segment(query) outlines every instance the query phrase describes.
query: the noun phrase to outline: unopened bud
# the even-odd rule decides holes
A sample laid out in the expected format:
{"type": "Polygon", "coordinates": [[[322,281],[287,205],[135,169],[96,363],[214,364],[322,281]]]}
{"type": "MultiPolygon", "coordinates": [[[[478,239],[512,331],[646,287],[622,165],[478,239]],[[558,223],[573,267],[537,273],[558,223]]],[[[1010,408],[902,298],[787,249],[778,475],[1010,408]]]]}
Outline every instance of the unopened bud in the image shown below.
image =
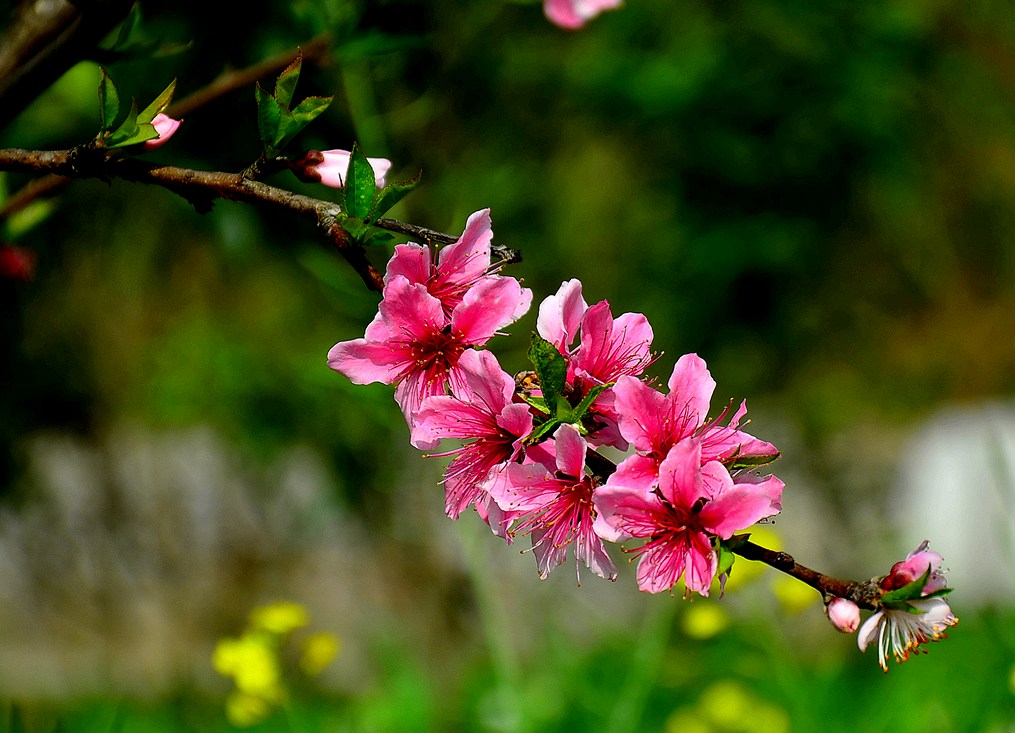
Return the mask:
{"type": "MultiPolygon", "coordinates": [[[[290,162],[290,168],[295,175],[306,182],[319,183],[330,187],[339,188],[344,187],[352,155],[350,151],[336,149],[324,151],[310,150],[301,158],[290,162]]],[[[376,186],[382,189],[385,185],[385,178],[392,165],[391,161],[383,158],[366,158],[374,173],[376,186]]]]}
{"type": "Polygon", "coordinates": [[[180,125],[182,121],[171,118],[167,115],[160,113],[154,117],[151,123],[158,134],[158,137],[146,141],[143,145],[146,150],[154,149],[159,147],[169,140],[173,136],[180,125]]]}
{"type": "Polygon", "coordinates": [[[825,607],[825,613],[829,620],[836,629],[844,633],[854,633],[860,624],[860,614],[858,606],[854,602],[844,598],[836,597],[827,603],[825,607]]]}

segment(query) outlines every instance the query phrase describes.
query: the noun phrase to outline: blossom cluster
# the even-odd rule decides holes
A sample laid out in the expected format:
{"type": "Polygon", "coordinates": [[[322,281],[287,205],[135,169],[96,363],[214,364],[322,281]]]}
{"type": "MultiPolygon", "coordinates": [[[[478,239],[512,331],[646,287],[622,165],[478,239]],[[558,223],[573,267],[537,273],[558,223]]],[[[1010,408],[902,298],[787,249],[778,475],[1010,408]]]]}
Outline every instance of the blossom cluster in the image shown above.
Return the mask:
{"type": "Polygon", "coordinates": [[[328,353],[328,365],[358,384],[378,382],[392,385],[415,447],[432,452],[446,439],[458,442],[435,455],[450,457],[443,479],[446,515],[455,519],[471,507],[506,541],[528,535],[540,578],[545,578],[572,553],[577,573],[582,562],[596,575],[613,580],[617,574],[606,543],[640,540],[642,544],[626,550],[638,558],[638,588],[654,594],[671,589],[682,579],[687,592],[706,595],[719,570],[719,543],[781,510],[782,480],[755,472],[779,456],[776,447],[743,431],[746,403],[708,417],[715,384],[702,358],[688,353],[676,361],[663,394],[644,375],[656,358],[651,350],[653,331],[644,314],[613,315],[608,301],[587,305],[579,280],[569,280],[541,303],[529,355],[535,369],[512,377],[485,346],[492,337],[529,311],[533,294],[516,279],[503,275],[491,258],[492,228],[488,209],[473,213],[458,241],[435,252],[430,246],[410,243],[397,246],[387,265],[379,310],[361,338],[338,343],[328,353]],[[605,445],[629,453],[615,468],[597,450],[605,445]]]}
{"type": "MultiPolygon", "coordinates": [[[[912,654],[926,651],[922,646],[948,637],[945,631],[959,622],[943,596],[950,592],[942,570],[943,559],[939,553],[929,550],[929,541],[924,541],[902,561],[895,563],[888,574],[876,582],[881,596],[877,599],[878,610],[860,626],[857,639],[860,650],[864,651],[877,638],[879,665],[887,672],[889,655],[899,662],[906,661],[912,654]]],[[[856,630],[859,623],[859,609],[851,600],[833,597],[826,605],[826,612],[833,625],[843,632],[850,633],[856,630]]]]}

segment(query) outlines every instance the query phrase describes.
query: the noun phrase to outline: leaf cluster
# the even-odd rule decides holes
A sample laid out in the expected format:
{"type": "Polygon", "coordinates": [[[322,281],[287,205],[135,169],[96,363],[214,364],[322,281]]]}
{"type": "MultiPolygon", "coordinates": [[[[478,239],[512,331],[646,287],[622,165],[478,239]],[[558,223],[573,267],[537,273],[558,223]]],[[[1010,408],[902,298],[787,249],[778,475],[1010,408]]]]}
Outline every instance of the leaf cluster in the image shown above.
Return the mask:
{"type": "Polygon", "coordinates": [[[100,129],[97,139],[102,147],[109,149],[118,149],[140,144],[158,138],[159,134],[152,123],[155,117],[165,111],[172,99],[176,86],[175,78],[148,106],[139,111],[136,100],[132,99],[130,108],[125,118],[117,124],[120,111],[120,96],[116,86],[104,68],[100,68],[101,75],[98,90],[100,129]]]}

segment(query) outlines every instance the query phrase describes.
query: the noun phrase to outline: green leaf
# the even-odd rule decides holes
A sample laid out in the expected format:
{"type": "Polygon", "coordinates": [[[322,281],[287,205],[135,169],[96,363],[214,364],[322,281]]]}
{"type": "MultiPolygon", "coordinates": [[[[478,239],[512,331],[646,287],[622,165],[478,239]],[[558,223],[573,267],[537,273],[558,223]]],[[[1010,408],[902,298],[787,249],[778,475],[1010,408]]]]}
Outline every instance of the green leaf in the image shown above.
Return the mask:
{"type": "Polygon", "coordinates": [[[577,423],[582,419],[597,397],[605,390],[613,386],[614,382],[602,385],[596,385],[587,393],[578,406],[573,409],[572,414],[572,420],[577,423]]]}
{"type": "Polygon", "coordinates": [[[552,418],[535,427],[531,433],[525,438],[524,443],[528,445],[533,445],[538,443],[551,433],[562,424],[562,421],[556,418],[552,418]]]}
{"type": "Polygon", "coordinates": [[[131,45],[137,40],[136,37],[140,27],[142,19],[141,7],[139,2],[135,2],[131,8],[125,20],[121,23],[117,37],[112,45],[110,50],[118,51],[131,45]]]}
{"type": "Polygon", "coordinates": [[[529,350],[527,356],[537,373],[543,396],[551,415],[558,416],[562,406],[567,406],[567,401],[563,397],[563,393],[566,383],[567,365],[563,356],[553,344],[540,337],[537,333],[532,333],[529,350]]]}
{"type": "Polygon", "coordinates": [[[735,553],[724,544],[720,542],[718,554],[718,564],[717,575],[729,575],[730,572],[736,558],[735,553]]]}
{"type": "Polygon", "coordinates": [[[523,393],[517,394],[522,400],[541,413],[545,415],[549,415],[549,409],[545,400],[541,397],[536,397],[523,393]]]}
{"type": "Polygon", "coordinates": [[[390,209],[413,190],[420,182],[422,175],[422,170],[415,177],[406,181],[389,183],[376,196],[373,207],[369,215],[369,220],[375,220],[381,217],[390,209]]]}
{"type": "Polygon", "coordinates": [[[749,468],[756,468],[767,465],[775,461],[781,454],[777,452],[773,455],[745,455],[743,456],[735,455],[730,459],[732,462],[728,464],[729,471],[734,471],[738,469],[749,468]]]}
{"type": "Polygon", "coordinates": [[[281,105],[287,107],[291,107],[291,102],[300,73],[302,62],[302,52],[300,48],[297,48],[297,54],[295,58],[277,78],[275,86],[274,98],[281,105]]]}
{"type": "Polygon", "coordinates": [[[292,115],[295,121],[300,123],[300,130],[326,110],[333,100],[331,96],[326,97],[314,96],[305,99],[292,109],[292,115]]]}
{"type": "Polygon", "coordinates": [[[165,109],[169,106],[175,91],[177,81],[174,79],[146,108],[139,113],[137,118],[139,123],[151,123],[157,115],[163,113],[165,109]]]}
{"type": "Polygon", "coordinates": [[[271,158],[276,156],[279,148],[277,141],[280,135],[280,130],[283,111],[274,97],[268,94],[257,84],[255,88],[255,95],[257,103],[257,109],[258,129],[265,156],[271,158]]]}
{"type": "MultiPolygon", "coordinates": [[[[117,148],[132,144],[135,136],[139,134],[140,130],[137,120],[138,111],[136,101],[132,100],[131,108],[126,118],[115,131],[112,132],[107,141],[107,148],[117,148]]],[[[157,136],[152,126],[153,136],[157,136]]]]}
{"type": "Polygon", "coordinates": [[[932,569],[929,564],[926,572],[920,577],[899,588],[884,594],[880,600],[882,604],[891,606],[897,604],[904,604],[908,607],[907,601],[912,600],[917,600],[922,598],[922,589],[926,584],[930,576],[932,569]]]}
{"type": "Polygon", "coordinates": [[[342,220],[342,229],[346,232],[350,239],[359,244],[362,244],[369,238],[370,228],[362,219],[351,217],[344,217],[342,220]]]}
{"type": "Polygon", "coordinates": [[[376,191],[374,170],[356,142],[352,149],[348,171],[345,182],[345,203],[344,210],[347,215],[364,220],[370,213],[376,191]]]}
{"type": "Polygon", "coordinates": [[[108,75],[104,68],[100,67],[101,76],[98,91],[100,121],[101,131],[105,132],[112,128],[119,111],[119,98],[117,90],[112,80],[108,75]]]}

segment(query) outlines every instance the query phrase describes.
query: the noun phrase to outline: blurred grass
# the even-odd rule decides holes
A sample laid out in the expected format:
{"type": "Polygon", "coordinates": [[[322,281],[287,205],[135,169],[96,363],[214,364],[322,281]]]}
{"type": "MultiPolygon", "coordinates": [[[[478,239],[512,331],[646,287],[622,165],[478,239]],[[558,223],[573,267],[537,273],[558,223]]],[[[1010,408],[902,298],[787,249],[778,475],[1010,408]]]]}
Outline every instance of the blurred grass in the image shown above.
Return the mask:
{"type": "MultiPolygon", "coordinates": [[[[435,690],[414,657],[391,649],[386,654],[384,673],[365,693],[349,698],[306,689],[297,692],[286,711],[276,711],[266,721],[242,730],[311,733],[322,731],[406,732],[531,730],[535,732],[597,730],[710,731],[716,733],[773,733],[815,731],[870,733],[891,730],[901,733],[1003,733],[1015,727],[1015,690],[1011,681],[1015,663],[1015,615],[988,610],[964,616],[947,641],[929,646],[929,653],[882,673],[871,653],[859,655],[853,636],[829,635],[819,647],[794,647],[793,632],[775,633],[769,622],[741,621],[719,636],[695,641],[670,623],[649,622],[664,641],[659,666],[633,689],[624,683],[644,660],[630,653],[636,639],[623,633],[584,653],[549,643],[536,663],[524,671],[512,708],[504,709],[492,668],[481,663],[466,673],[461,690],[435,690]],[[629,706],[632,696],[642,698],[620,726],[608,727],[618,708],[629,706]]],[[[3,704],[1,733],[168,733],[174,731],[225,733],[232,731],[219,698],[186,689],[168,700],[86,700],[3,704]]]]}

